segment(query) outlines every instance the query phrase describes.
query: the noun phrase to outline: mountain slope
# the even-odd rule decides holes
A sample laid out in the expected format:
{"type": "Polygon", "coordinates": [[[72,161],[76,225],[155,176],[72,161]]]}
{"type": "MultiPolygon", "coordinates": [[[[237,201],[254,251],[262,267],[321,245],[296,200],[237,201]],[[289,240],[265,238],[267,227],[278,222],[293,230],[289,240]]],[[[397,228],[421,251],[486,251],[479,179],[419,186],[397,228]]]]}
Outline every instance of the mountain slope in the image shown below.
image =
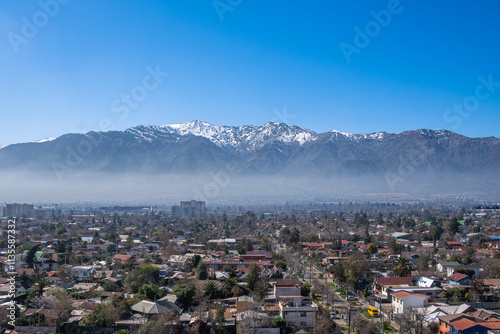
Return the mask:
{"type": "Polygon", "coordinates": [[[220,126],[198,121],[192,122],[159,126],[139,126],[122,131],[94,132],[83,134],[67,134],[58,138],[31,143],[15,144],[0,149],[0,171],[21,170],[29,172],[49,171],[68,175],[81,172],[118,174],[131,173],[164,175],[193,174],[204,174],[227,170],[229,165],[236,166],[238,176],[266,176],[283,178],[294,184],[305,185],[309,184],[324,187],[351,186],[358,181],[358,188],[381,188],[385,191],[395,191],[404,185],[404,190],[443,186],[452,189],[470,189],[481,191],[488,189],[489,184],[498,186],[500,171],[500,139],[492,137],[484,138],[469,138],[446,130],[412,130],[397,134],[382,132],[367,134],[348,134],[333,130],[325,133],[317,133],[297,126],[271,122],[261,126],[220,126]]]}

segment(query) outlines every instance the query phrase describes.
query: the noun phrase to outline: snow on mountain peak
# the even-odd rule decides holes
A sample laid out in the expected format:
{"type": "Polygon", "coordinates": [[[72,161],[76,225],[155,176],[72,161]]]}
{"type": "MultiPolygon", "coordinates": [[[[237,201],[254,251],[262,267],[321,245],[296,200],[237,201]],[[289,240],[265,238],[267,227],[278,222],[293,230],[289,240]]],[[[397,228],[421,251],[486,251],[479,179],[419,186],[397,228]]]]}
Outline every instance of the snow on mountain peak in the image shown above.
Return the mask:
{"type": "Polygon", "coordinates": [[[48,137],[50,138],[46,138],[36,141],[34,142],[36,143],[40,143],[49,142],[54,140],[57,138],[52,138],[48,137]]]}
{"type": "Polygon", "coordinates": [[[250,149],[256,149],[275,141],[279,141],[287,143],[295,142],[301,145],[312,139],[315,134],[313,131],[303,129],[297,126],[293,126],[283,123],[269,122],[261,126],[246,125],[242,126],[227,126],[213,125],[209,123],[196,120],[184,123],[176,124],[169,124],[159,127],[164,131],[181,135],[189,135],[200,136],[208,139],[220,147],[231,147],[236,148],[244,146],[250,149]]]}
{"type": "Polygon", "coordinates": [[[385,132],[376,132],[365,134],[357,134],[347,133],[336,130],[332,130],[329,132],[338,136],[343,136],[350,139],[357,141],[361,139],[384,140],[384,137],[389,133],[385,132]]]}

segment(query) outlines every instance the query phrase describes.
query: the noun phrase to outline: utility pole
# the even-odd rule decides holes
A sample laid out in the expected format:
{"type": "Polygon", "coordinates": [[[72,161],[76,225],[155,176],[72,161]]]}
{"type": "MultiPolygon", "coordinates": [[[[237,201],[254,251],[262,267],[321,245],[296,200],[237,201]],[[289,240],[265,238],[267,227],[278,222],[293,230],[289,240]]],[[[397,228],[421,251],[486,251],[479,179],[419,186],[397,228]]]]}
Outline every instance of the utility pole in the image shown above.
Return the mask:
{"type": "Polygon", "coordinates": [[[384,325],[383,316],[384,318],[382,307],[381,297],[379,297],[379,314],[381,322],[381,330],[382,334],[384,334],[384,325]]]}
{"type": "Polygon", "coordinates": [[[312,285],[311,283],[312,277],[312,256],[310,260],[310,264],[309,277],[310,275],[309,280],[309,284],[312,285]]]}
{"type": "Polygon", "coordinates": [[[350,334],[351,318],[351,306],[348,302],[349,307],[348,305],[348,334],[350,334]]]}

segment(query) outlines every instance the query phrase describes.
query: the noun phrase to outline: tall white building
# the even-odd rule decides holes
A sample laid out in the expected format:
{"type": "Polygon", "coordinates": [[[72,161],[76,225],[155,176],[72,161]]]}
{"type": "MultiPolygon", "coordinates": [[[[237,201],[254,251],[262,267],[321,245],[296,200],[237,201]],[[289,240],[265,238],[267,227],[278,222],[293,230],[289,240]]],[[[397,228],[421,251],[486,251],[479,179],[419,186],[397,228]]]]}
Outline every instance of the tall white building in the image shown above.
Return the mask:
{"type": "Polygon", "coordinates": [[[181,201],[179,206],[172,206],[172,215],[175,217],[198,217],[204,215],[206,212],[205,201],[200,201],[193,200],[189,201],[181,201]]]}

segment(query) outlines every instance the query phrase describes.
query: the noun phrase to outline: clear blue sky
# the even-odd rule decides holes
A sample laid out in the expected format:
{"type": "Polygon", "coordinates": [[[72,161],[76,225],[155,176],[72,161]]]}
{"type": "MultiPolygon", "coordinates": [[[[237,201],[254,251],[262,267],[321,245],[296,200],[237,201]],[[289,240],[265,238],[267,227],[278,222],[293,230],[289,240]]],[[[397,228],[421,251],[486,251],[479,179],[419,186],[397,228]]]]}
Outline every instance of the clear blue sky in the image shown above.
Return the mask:
{"type": "Polygon", "coordinates": [[[223,125],[261,124],[281,120],[320,132],[335,129],[346,132],[363,133],[378,131],[399,132],[416,128],[447,129],[469,136],[500,136],[500,85],[476,89],[480,83],[478,76],[500,82],[500,26],[498,2],[402,0],[397,7],[393,1],[295,1],[219,0],[230,9],[219,15],[212,0],[144,1],[113,0],[59,1],[67,3],[55,8],[52,0],[43,0],[52,16],[45,14],[39,2],[7,0],[0,2],[0,104],[2,119],[0,123],[0,145],[37,140],[66,133],[105,129],[101,122],[108,123],[118,130],[138,125],[178,123],[197,119],[223,125]],[[341,49],[341,42],[355,46],[355,26],[365,31],[367,24],[372,36],[369,42],[364,41],[348,62],[341,49]],[[371,11],[387,10],[389,6],[392,11],[390,21],[377,26],[371,11]],[[148,77],[148,70],[157,68],[169,74],[158,85],[148,77]],[[469,116],[446,110],[465,101],[471,103],[469,116]],[[140,100],[126,108],[120,97],[133,91],[140,100]],[[38,24],[38,32],[28,28],[34,23],[38,24]],[[143,89],[144,78],[150,90],[143,89]]]}

